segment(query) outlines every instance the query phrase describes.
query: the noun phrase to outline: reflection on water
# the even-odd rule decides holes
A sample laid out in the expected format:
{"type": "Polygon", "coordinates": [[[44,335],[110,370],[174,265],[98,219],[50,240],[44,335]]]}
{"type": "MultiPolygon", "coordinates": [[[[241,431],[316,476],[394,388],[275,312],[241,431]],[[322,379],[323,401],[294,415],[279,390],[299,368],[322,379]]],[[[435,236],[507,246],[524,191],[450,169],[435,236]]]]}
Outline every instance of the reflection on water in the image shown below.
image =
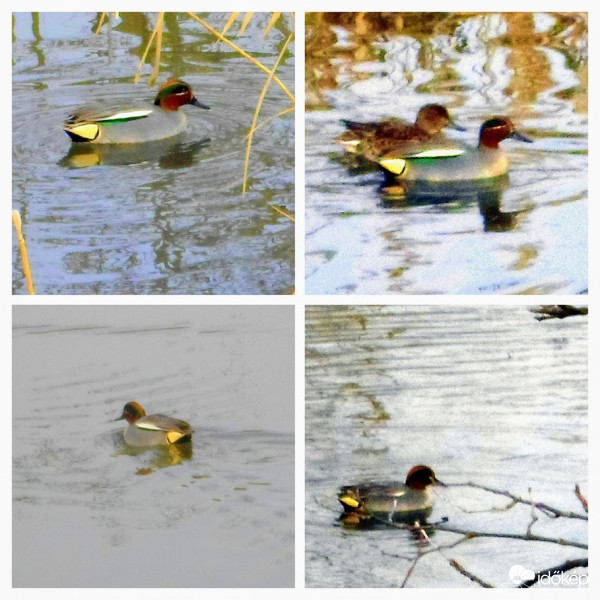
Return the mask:
{"type": "MultiPolygon", "coordinates": [[[[123,13],[104,22],[98,35],[99,13],[14,13],[13,20],[13,206],[21,212],[36,291],[41,294],[290,294],[294,278],[294,225],[288,216],[294,213],[294,117],[289,111],[291,101],[278,85],[271,85],[263,103],[250,157],[247,192],[242,194],[246,138],[267,75],[215,38],[187,13],[165,13],[157,84],[150,83],[150,63],[143,68],[139,85],[132,80],[156,24],[157,14],[123,13]],[[73,146],[61,128],[65,118],[76,107],[92,104],[131,105],[153,101],[157,86],[172,75],[184,79],[193,87],[196,97],[213,108],[209,111],[185,108],[188,127],[180,139],[137,149],[73,146]]],[[[235,36],[238,45],[272,67],[293,27],[293,18],[284,13],[267,32],[271,15],[256,12],[245,30],[235,36]]],[[[294,44],[289,45],[278,66],[276,75],[293,90],[294,79],[294,44]]],[[[17,241],[13,239],[13,293],[26,293],[17,241]]],[[[220,13],[204,17],[220,31],[230,15],[220,13]]],[[[233,36],[239,29],[239,20],[229,32],[233,36]]]]}
{"type": "Polygon", "coordinates": [[[308,13],[306,19],[306,204],[306,289],[310,294],[443,293],[587,293],[587,16],[582,13],[308,13]],[[404,188],[380,191],[384,175],[358,164],[340,165],[346,161],[334,140],[344,131],[341,119],[368,122],[393,116],[412,123],[419,109],[427,103],[441,103],[449,108],[453,119],[468,129],[464,134],[447,129],[448,138],[471,146],[483,121],[495,115],[509,116],[535,143],[502,142],[511,162],[509,183],[499,198],[471,196],[471,205],[464,207],[465,190],[444,189],[445,202],[439,203],[439,194],[404,188]],[[390,197],[403,200],[401,210],[386,211],[390,197]],[[522,269],[524,248],[532,259],[522,269]],[[484,218],[483,230],[476,225],[484,218]]]}
{"type": "Polygon", "coordinates": [[[293,307],[139,307],[72,306],[68,307],[18,307],[14,309],[13,452],[13,586],[27,587],[291,587],[294,582],[294,362],[293,307]],[[127,401],[141,400],[148,411],[186,418],[195,429],[192,443],[138,451],[123,444],[123,425],[113,422],[127,401]]]}
{"type": "MultiPolygon", "coordinates": [[[[581,313],[567,318],[537,321],[539,315],[525,306],[313,306],[306,309],[306,583],[310,587],[399,587],[418,552],[434,548],[403,529],[380,527],[366,530],[343,526],[338,519],[342,510],[337,498],[339,487],[361,481],[403,481],[410,466],[428,464],[448,487],[433,486],[433,524],[448,518],[447,528],[524,534],[531,522],[531,507],[524,503],[505,508],[510,499],[459,484],[473,482],[581,514],[583,509],[573,490],[578,483],[586,497],[588,490],[587,316],[581,313]]],[[[465,587],[471,583],[447,564],[450,557],[496,587],[514,586],[507,574],[514,563],[536,570],[560,564],[565,560],[586,555],[579,547],[492,538],[464,542],[443,553],[434,552],[423,558],[409,578],[408,587],[465,587]]],[[[534,534],[586,544],[587,521],[539,516],[533,528],[534,534]]],[[[457,535],[438,530],[433,541],[439,546],[457,542],[457,535]]]]}
{"type": "Polygon", "coordinates": [[[69,168],[83,168],[102,165],[131,165],[148,161],[155,162],[159,168],[170,169],[189,167],[197,162],[199,152],[210,144],[210,138],[193,142],[181,143],[181,136],[161,141],[137,145],[82,144],[72,144],[68,152],[57,164],[69,168]]]}
{"type": "Polygon", "coordinates": [[[470,206],[476,204],[479,208],[483,224],[483,231],[508,231],[516,228],[525,209],[518,211],[503,211],[501,207],[503,190],[507,189],[509,182],[508,175],[471,184],[467,182],[459,182],[455,184],[439,184],[423,182],[407,182],[400,184],[394,181],[384,184],[381,189],[382,198],[381,206],[389,209],[394,208],[398,209],[413,206],[451,203],[453,212],[460,211],[468,211],[470,206]]]}
{"type": "Polygon", "coordinates": [[[189,442],[180,443],[150,448],[136,448],[126,445],[123,440],[122,432],[118,432],[115,436],[118,441],[119,448],[115,455],[121,455],[136,456],[144,454],[148,464],[146,467],[141,467],[136,473],[142,475],[147,475],[155,471],[155,470],[180,464],[183,461],[191,459],[193,455],[193,444],[189,442]]]}
{"type": "MultiPolygon", "coordinates": [[[[585,13],[387,13],[306,13],[307,109],[331,108],[333,104],[326,92],[339,87],[350,79],[366,83],[361,88],[366,92],[367,86],[378,86],[391,91],[394,80],[403,81],[410,96],[419,88],[422,92],[441,89],[449,95],[467,88],[480,91],[479,102],[506,97],[508,91],[515,95],[515,101],[524,106],[539,101],[540,93],[557,92],[552,53],[556,51],[572,73],[570,95],[577,112],[587,112],[587,95],[584,88],[577,89],[576,84],[587,83],[587,17],[585,13]],[[493,77],[504,70],[504,62],[510,71],[504,78],[493,77]],[[384,74],[388,80],[373,81],[373,74],[384,74]],[[389,53],[394,53],[393,61],[389,60],[389,53]]],[[[389,112],[389,98],[381,98],[375,108],[387,104],[389,112]]],[[[560,96],[564,98],[568,95],[563,91],[560,96]]]]}

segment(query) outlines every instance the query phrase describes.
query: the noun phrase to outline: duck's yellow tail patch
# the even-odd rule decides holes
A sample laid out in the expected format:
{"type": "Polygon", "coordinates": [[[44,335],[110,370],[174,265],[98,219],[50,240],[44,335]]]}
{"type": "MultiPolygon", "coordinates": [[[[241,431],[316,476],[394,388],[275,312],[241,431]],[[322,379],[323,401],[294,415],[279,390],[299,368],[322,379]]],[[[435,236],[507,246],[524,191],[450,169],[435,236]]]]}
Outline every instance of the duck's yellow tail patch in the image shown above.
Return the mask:
{"type": "Polygon", "coordinates": [[[184,434],[174,431],[168,431],[166,434],[167,439],[170,444],[176,443],[178,441],[183,437],[184,437],[184,434]]]}
{"type": "Polygon", "coordinates": [[[350,496],[340,496],[339,498],[340,502],[348,506],[353,508],[357,508],[360,504],[356,499],[350,496]]]}
{"type": "Polygon", "coordinates": [[[92,141],[98,136],[99,130],[99,126],[94,123],[87,123],[85,124],[69,127],[66,131],[86,140],[92,141]]]}
{"type": "Polygon", "coordinates": [[[395,175],[401,175],[404,171],[406,167],[407,161],[401,158],[392,158],[390,159],[385,159],[381,160],[379,164],[385,169],[395,175]]]}

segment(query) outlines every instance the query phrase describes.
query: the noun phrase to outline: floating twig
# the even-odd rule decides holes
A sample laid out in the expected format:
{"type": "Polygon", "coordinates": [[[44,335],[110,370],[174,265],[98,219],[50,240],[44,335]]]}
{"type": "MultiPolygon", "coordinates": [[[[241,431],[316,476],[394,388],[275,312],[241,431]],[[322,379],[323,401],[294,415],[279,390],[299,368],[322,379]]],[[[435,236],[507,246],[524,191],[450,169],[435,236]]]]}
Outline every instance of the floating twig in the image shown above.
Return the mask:
{"type": "Polygon", "coordinates": [[[524,534],[512,533],[491,532],[477,531],[452,527],[442,524],[436,527],[438,530],[447,532],[460,534],[464,536],[464,541],[479,537],[487,537],[513,539],[527,541],[535,541],[559,544],[559,545],[570,546],[584,549],[588,548],[587,544],[575,541],[538,535],[529,532],[524,534]]]}
{"type": "Polygon", "coordinates": [[[588,513],[588,504],[587,500],[583,495],[580,490],[579,485],[576,484],[575,489],[575,494],[581,503],[586,513],[588,513]]]}
{"type": "Polygon", "coordinates": [[[449,563],[453,568],[466,577],[472,581],[485,588],[493,588],[494,586],[484,581],[469,571],[465,569],[462,565],[452,558],[449,563]]]}
{"type": "Polygon", "coordinates": [[[588,516],[569,511],[564,511],[551,506],[545,503],[539,502],[534,502],[521,497],[504,490],[500,490],[472,482],[467,483],[451,484],[447,484],[447,487],[472,487],[510,498],[513,502],[507,506],[507,508],[517,503],[520,503],[533,506],[546,514],[555,518],[561,517],[585,520],[588,521],[588,516]]]}

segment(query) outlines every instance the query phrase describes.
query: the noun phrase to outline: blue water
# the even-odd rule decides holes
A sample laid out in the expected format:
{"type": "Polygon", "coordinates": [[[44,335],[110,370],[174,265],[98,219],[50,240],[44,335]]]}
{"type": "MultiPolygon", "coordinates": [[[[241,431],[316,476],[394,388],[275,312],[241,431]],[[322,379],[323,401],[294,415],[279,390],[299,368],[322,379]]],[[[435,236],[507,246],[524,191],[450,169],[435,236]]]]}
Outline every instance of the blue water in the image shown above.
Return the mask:
{"type": "MultiPolygon", "coordinates": [[[[294,284],[294,223],[275,208],[294,216],[294,114],[276,115],[290,107],[290,100],[276,84],[268,90],[258,123],[273,117],[255,133],[250,159],[248,189],[244,196],[241,187],[247,134],[267,75],[213,37],[185,13],[166,13],[158,84],[175,75],[189,82],[199,100],[211,106],[210,112],[187,106],[188,130],[176,145],[137,154],[107,153],[72,156],[72,145],[60,126],[73,108],[98,101],[122,104],[153,102],[157,86],[149,84],[154,48],[143,69],[140,84],[132,82],[156,19],[156,13],[123,13],[106,21],[99,35],[95,34],[99,13],[16,13],[13,23],[13,208],[20,210],[37,294],[289,294],[294,284]]],[[[239,45],[272,66],[294,22],[285,14],[265,37],[269,15],[257,13],[245,33],[238,36],[239,20],[231,34],[239,45]]],[[[27,293],[16,239],[13,235],[13,294],[27,293]]],[[[294,91],[294,46],[292,42],[276,73],[294,91]]],[[[228,14],[203,15],[217,29],[223,28],[228,14]]]]}
{"type": "MultiPolygon", "coordinates": [[[[573,490],[577,483],[588,496],[587,315],[539,322],[527,306],[416,306],[313,306],[306,310],[306,581],[308,587],[400,587],[407,577],[406,587],[477,587],[448,564],[454,558],[469,572],[496,587],[514,587],[508,572],[514,564],[535,570],[557,566],[567,559],[587,557],[587,550],[558,544],[490,537],[469,540],[450,548],[462,536],[439,531],[431,534],[432,542],[420,546],[409,532],[391,528],[364,531],[347,529],[337,520],[342,510],[336,496],[340,486],[370,480],[403,480],[412,465],[429,464],[443,483],[458,485],[472,482],[576,513],[585,514],[573,490]],[[414,572],[409,570],[419,552],[432,551],[420,558],[414,572]]],[[[471,531],[525,534],[532,519],[532,508],[525,503],[506,509],[510,499],[477,488],[435,487],[432,522],[447,518],[446,526],[471,531]]],[[[587,544],[587,521],[567,518],[553,519],[536,511],[533,534],[587,544]]]]}
{"type": "Polygon", "coordinates": [[[354,27],[349,16],[327,15],[307,20],[306,207],[306,291],[313,294],[587,294],[588,281],[587,228],[587,25],[585,15],[513,14],[466,15],[451,13],[428,14],[426,18],[416,13],[381,16],[366,12],[354,27]],[[476,146],[480,125],[492,115],[506,115],[515,121],[517,128],[535,141],[532,145],[510,140],[502,143],[511,163],[509,185],[490,197],[468,191],[452,192],[442,199],[409,197],[390,204],[381,189],[383,178],[380,172],[352,173],[338,161],[343,152],[333,141],[344,129],[339,119],[370,121],[394,115],[413,122],[420,107],[433,101],[448,106],[455,121],[467,129],[462,133],[448,129],[448,137],[476,146]]]}

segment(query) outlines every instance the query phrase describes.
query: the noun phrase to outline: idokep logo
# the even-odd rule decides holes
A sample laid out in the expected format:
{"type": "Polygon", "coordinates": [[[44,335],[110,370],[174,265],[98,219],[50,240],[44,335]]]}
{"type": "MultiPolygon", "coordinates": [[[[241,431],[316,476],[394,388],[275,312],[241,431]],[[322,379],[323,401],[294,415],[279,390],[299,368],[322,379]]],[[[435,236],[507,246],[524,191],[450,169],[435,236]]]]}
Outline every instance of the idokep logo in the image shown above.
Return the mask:
{"type": "MultiPolygon", "coordinates": [[[[580,588],[588,586],[588,575],[584,573],[580,574],[574,573],[552,573],[549,571],[546,573],[541,573],[535,583],[536,587],[543,586],[572,587],[578,587],[580,588]]],[[[520,565],[515,565],[509,569],[509,577],[516,585],[520,585],[525,581],[532,581],[535,577],[535,572],[520,565]]]]}
{"type": "Polygon", "coordinates": [[[537,585],[540,586],[574,587],[582,588],[588,586],[588,575],[584,573],[583,574],[571,573],[558,573],[552,574],[550,572],[540,575],[537,585]]]}
{"type": "Polygon", "coordinates": [[[512,581],[517,585],[519,585],[525,581],[533,579],[535,577],[535,573],[530,569],[528,569],[520,565],[513,565],[509,571],[509,576],[512,581]]]}

